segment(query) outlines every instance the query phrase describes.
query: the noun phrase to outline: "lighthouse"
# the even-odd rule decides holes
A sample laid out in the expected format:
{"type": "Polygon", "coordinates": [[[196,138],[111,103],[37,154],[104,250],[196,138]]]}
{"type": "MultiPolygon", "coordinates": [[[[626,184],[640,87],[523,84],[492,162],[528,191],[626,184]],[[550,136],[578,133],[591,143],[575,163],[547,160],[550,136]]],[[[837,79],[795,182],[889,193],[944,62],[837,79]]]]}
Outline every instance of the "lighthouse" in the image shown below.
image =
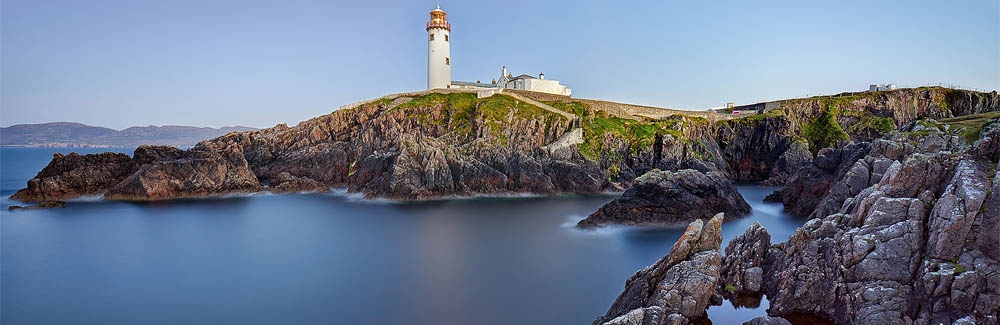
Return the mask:
{"type": "Polygon", "coordinates": [[[438,7],[430,12],[430,20],[426,24],[426,29],[428,33],[428,89],[446,88],[450,88],[451,83],[450,36],[450,24],[447,20],[447,13],[438,7]]]}

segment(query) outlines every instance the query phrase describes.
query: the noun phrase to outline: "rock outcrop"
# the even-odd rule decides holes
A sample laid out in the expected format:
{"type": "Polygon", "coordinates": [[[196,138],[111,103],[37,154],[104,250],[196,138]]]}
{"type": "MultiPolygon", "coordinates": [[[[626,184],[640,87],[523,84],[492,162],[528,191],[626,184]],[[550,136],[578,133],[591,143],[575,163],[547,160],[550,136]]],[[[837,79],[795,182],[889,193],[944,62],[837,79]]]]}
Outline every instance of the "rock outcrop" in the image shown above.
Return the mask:
{"type": "Polygon", "coordinates": [[[51,201],[82,196],[103,194],[110,187],[120,182],[133,172],[134,166],[131,159],[128,155],[116,153],[109,153],[82,155],[71,153],[67,155],[56,153],[50,163],[32,179],[28,181],[27,187],[16,192],[11,198],[25,202],[32,202],[51,201]]]}
{"type": "Polygon", "coordinates": [[[706,219],[716,213],[723,212],[732,219],[750,214],[750,207],[732,182],[715,172],[704,173],[691,169],[685,169],[675,172],[655,169],[635,179],[635,183],[619,198],[608,203],[577,224],[580,228],[593,228],[609,225],[630,225],[673,226],[686,224],[696,219],[706,219]]]}
{"type": "MultiPolygon", "coordinates": [[[[841,203],[852,192],[850,186],[854,186],[855,195],[859,189],[869,186],[866,184],[845,184],[831,189],[835,180],[842,178],[849,172],[859,172],[863,170],[851,170],[855,162],[865,157],[871,149],[870,143],[852,143],[839,148],[828,148],[820,150],[815,159],[800,166],[785,187],[768,196],[767,201],[775,201],[783,203],[785,211],[795,216],[804,217],[810,215],[829,193],[834,193],[841,203]]],[[[818,215],[824,215],[829,211],[821,209],[818,215]]]]}
{"type": "Polygon", "coordinates": [[[136,150],[135,160],[139,162],[148,162],[141,165],[131,175],[108,190],[105,194],[105,198],[115,200],[154,200],[189,197],[199,197],[222,193],[230,193],[251,192],[260,190],[261,186],[256,177],[251,171],[240,147],[236,146],[217,147],[210,143],[204,142],[185,152],[178,152],[170,149],[153,150],[142,148],[136,150]]]}
{"type": "Polygon", "coordinates": [[[720,249],[722,238],[721,226],[724,215],[720,213],[705,223],[700,219],[691,223],[672,248],[670,253],[653,264],[639,271],[627,280],[623,293],[619,296],[605,315],[595,320],[594,324],[654,324],[687,324],[689,321],[704,318],[720,275],[721,254],[720,249]]]}
{"type": "MultiPolygon", "coordinates": [[[[140,147],[132,157],[112,154],[59,156],[12,198],[23,201],[65,200],[84,195],[105,195],[106,199],[153,200],[264,190],[278,192],[319,191],[342,187],[370,198],[423,199],[459,196],[522,193],[545,194],[568,193],[584,194],[627,189],[638,176],[657,168],[664,170],[690,169],[715,173],[736,181],[762,181],[771,186],[790,182],[793,173],[810,160],[813,140],[803,138],[803,128],[820,115],[819,107],[836,107],[849,112],[836,122],[878,126],[856,132],[866,139],[915,120],[909,109],[912,100],[920,101],[918,115],[955,116],[1000,110],[994,94],[957,91],[928,93],[927,99],[898,99],[914,97],[912,90],[900,90],[898,95],[866,95],[850,100],[843,96],[796,100],[767,113],[746,118],[711,121],[695,116],[670,116],[655,120],[634,116],[618,116],[588,107],[589,101],[569,99],[544,108],[505,94],[479,99],[476,94],[454,90],[442,90],[418,94],[402,94],[356,105],[288,127],[283,125],[247,132],[234,132],[203,142],[186,151],[168,147],[140,147]]],[[[981,142],[982,156],[996,151],[995,139],[981,142]]]]}
{"type": "Polygon", "coordinates": [[[784,116],[768,116],[753,120],[734,120],[725,122],[718,128],[716,137],[724,160],[728,165],[731,172],[731,178],[735,181],[763,181],[768,180],[769,184],[780,185],[787,181],[789,174],[793,172],[811,157],[806,144],[797,141],[792,137],[794,124],[784,116]]]}
{"type": "Polygon", "coordinates": [[[762,286],[770,301],[769,316],[813,315],[843,323],[930,324],[972,322],[979,324],[998,324],[1000,309],[1000,261],[997,256],[999,206],[996,199],[1000,175],[996,172],[998,162],[979,160],[968,153],[968,144],[957,135],[935,129],[899,135],[873,142],[869,155],[855,162],[846,173],[836,179],[829,193],[816,208],[816,217],[797,230],[787,242],[771,246],[762,258],[760,248],[764,242],[761,228],[753,227],[727,247],[719,291],[724,291],[723,283],[730,282],[739,290],[744,291],[750,271],[759,268],[763,271],[762,286]],[[833,188],[845,188],[846,197],[840,197],[833,188]]]}
{"type": "Polygon", "coordinates": [[[792,325],[792,323],[786,319],[779,317],[766,316],[762,316],[753,319],[747,322],[744,322],[743,325],[792,325]]]}
{"type": "Polygon", "coordinates": [[[725,249],[725,255],[721,265],[722,269],[719,293],[728,299],[734,299],[741,295],[758,295],[763,292],[763,272],[768,252],[771,246],[770,236],[766,229],[755,221],[748,228],[745,233],[731,240],[725,249]]]}

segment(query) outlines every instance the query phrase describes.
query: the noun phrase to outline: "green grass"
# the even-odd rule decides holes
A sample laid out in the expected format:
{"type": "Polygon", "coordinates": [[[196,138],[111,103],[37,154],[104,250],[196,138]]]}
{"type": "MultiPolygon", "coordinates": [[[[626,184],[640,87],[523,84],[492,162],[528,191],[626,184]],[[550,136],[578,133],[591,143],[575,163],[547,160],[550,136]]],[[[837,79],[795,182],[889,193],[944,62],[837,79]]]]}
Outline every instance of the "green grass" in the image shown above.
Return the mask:
{"type": "Polygon", "coordinates": [[[678,138],[682,136],[679,126],[679,122],[675,120],[657,121],[639,121],[617,117],[602,111],[590,111],[582,121],[581,126],[584,130],[584,142],[579,146],[581,154],[589,158],[597,160],[602,156],[604,142],[602,138],[606,135],[611,135],[627,141],[630,145],[633,152],[646,149],[654,144],[658,136],[670,134],[678,138]]]}
{"type": "Polygon", "coordinates": [[[858,122],[848,127],[845,131],[849,134],[856,134],[868,130],[875,130],[880,134],[884,134],[895,130],[895,119],[888,117],[880,117],[867,114],[860,114],[858,122]]]}
{"type": "Polygon", "coordinates": [[[475,93],[432,93],[414,99],[389,111],[406,110],[407,117],[417,119],[421,124],[431,126],[444,126],[452,133],[462,137],[470,135],[473,130],[474,121],[481,118],[486,126],[490,127],[491,134],[500,139],[502,146],[508,140],[500,133],[511,118],[530,119],[541,119],[546,124],[545,132],[557,121],[566,119],[565,117],[506,95],[496,95],[478,100],[475,93]],[[423,107],[433,107],[440,105],[444,107],[438,118],[434,118],[430,112],[415,109],[423,107]]]}
{"type": "Polygon", "coordinates": [[[820,116],[806,125],[803,129],[803,135],[809,143],[809,148],[814,157],[818,151],[823,148],[832,147],[837,141],[844,140],[850,140],[849,136],[842,128],[837,120],[839,113],[839,109],[830,102],[826,102],[825,107],[820,116]]]}
{"type": "Polygon", "coordinates": [[[961,265],[956,265],[954,271],[955,269],[954,273],[956,276],[961,274],[967,271],[965,267],[961,265]]]}
{"type": "Polygon", "coordinates": [[[726,291],[731,292],[729,293],[734,293],[736,291],[736,287],[730,284],[727,284],[725,287],[726,291]]]}
{"type": "Polygon", "coordinates": [[[949,125],[953,129],[964,129],[963,135],[968,142],[971,143],[975,142],[978,138],[984,126],[989,123],[996,123],[996,120],[991,121],[991,119],[1000,119],[1000,112],[992,112],[988,113],[969,115],[953,118],[942,119],[937,122],[949,125]]]}
{"type": "Polygon", "coordinates": [[[584,143],[579,145],[581,154],[595,160],[599,160],[604,152],[603,135],[611,135],[629,142],[634,152],[648,148],[654,144],[658,136],[669,134],[680,139],[683,135],[680,130],[683,126],[698,124],[708,124],[707,120],[699,117],[682,119],[655,120],[636,120],[621,118],[602,111],[592,110],[589,105],[579,102],[560,102],[554,101],[545,103],[555,108],[575,115],[581,118],[581,126],[584,130],[584,143]]]}
{"type": "Polygon", "coordinates": [[[544,102],[544,103],[557,109],[562,110],[580,117],[587,117],[591,115],[591,111],[589,105],[579,102],[544,102]]]}

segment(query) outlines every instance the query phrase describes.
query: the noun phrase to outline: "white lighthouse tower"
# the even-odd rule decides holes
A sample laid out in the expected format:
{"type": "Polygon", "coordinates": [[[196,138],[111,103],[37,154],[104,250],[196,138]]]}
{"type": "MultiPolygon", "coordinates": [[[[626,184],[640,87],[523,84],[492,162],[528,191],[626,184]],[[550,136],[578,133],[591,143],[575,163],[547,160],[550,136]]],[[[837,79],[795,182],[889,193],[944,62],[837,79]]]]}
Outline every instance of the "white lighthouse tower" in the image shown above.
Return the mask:
{"type": "Polygon", "coordinates": [[[445,88],[450,88],[451,83],[450,52],[450,24],[446,19],[447,13],[438,7],[430,12],[431,20],[425,24],[428,35],[428,89],[445,88]]]}

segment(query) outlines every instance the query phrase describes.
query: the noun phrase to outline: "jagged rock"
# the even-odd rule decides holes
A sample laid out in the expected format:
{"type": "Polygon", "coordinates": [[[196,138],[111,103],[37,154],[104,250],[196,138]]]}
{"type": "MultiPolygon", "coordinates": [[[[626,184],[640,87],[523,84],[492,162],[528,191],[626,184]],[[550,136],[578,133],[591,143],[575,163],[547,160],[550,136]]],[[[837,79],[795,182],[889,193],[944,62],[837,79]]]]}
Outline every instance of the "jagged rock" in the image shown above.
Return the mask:
{"type": "Polygon", "coordinates": [[[972,152],[976,159],[994,162],[1000,161],[1000,119],[995,118],[990,120],[985,124],[980,132],[979,139],[974,143],[972,152]]]}
{"type": "MultiPolygon", "coordinates": [[[[958,165],[951,181],[945,191],[939,198],[931,211],[928,244],[928,256],[940,259],[950,259],[958,255],[964,246],[970,231],[989,190],[989,181],[986,177],[984,164],[963,159],[958,165]]],[[[994,234],[1000,237],[1000,232],[994,234]]]]}
{"type": "Polygon", "coordinates": [[[797,158],[801,156],[801,146],[793,146],[794,141],[790,135],[791,122],[785,116],[769,116],[754,123],[747,123],[741,120],[728,121],[718,128],[716,138],[723,158],[728,164],[732,179],[736,181],[761,181],[771,177],[777,163],[781,162],[790,168],[800,163],[797,158]],[[785,155],[790,148],[793,152],[785,155]]]}
{"type": "Polygon", "coordinates": [[[44,201],[37,204],[30,206],[23,206],[13,205],[8,207],[8,211],[25,210],[50,209],[55,208],[63,208],[66,206],[66,202],[60,201],[44,201]]]}
{"type": "MultiPolygon", "coordinates": [[[[831,185],[831,192],[813,213],[835,211],[811,220],[797,230],[786,243],[771,246],[761,264],[743,263],[733,268],[724,263],[723,280],[747,274],[746,270],[759,266],[763,272],[763,286],[770,301],[769,316],[812,315],[842,323],[932,324],[951,323],[963,318],[986,324],[996,324],[1000,303],[1000,265],[994,251],[997,233],[988,190],[997,186],[988,176],[993,164],[971,159],[963,142],[943,133],[933,132],[900,135],[874,142],[870,154],[857,162],[831,185]],[[837,188],[843,188],[847,198],[829,199],[837,188]]],[[[727,248],[727,262],[761,254],[758,246],[746,245],[746,238],[739,238],[727,248]]],[[[998,180],[994,170],[991,179],[998,180]]]]}
{"type": "Polygon", "coordinates": [[[168,146],[156,146],[145,145],[135,148],[133,155],[132,162],[135,166],[140,167],[157,161],[166,160],[172,160],[180,158],[184,156],[185,152],[179,148],[168,146]]]}
{"type": "MultiPolygon", "coordinates": [[[[650,124],[626,126],[627,132],[639,131],[638,137],[612,132],[588,134],[595,124],[611,118],[636,118],[632,116],[609,116],[607,112],[587,108],[574,119],[501,95],[477,100],[474,95],[440,91],[423,95],[402,95],[357,105],[290,126],[282,124],[267,129],[231,133],[206,141],[187,151],[169,147],[143,146],[136,150],[133,158],[90,155],[72,159],[57,157],[48,172],[43,171],[12,198],[31,202],[105,194],[108,199],[147,200],[220,194],[264,189],[293,191],[310,188],[346,188],[370,198],[419,199],[486,194],[532,193],[539,194],[570,193],[582,194],[624,190],[633,184],[635,178],[653,169],[693,169],[740,181],[766,181],[773,186],[787,181],[791,172],[807,158],[799,123],[817,117],[818,99],[784,101],[778,113],[712,123],[698,118],[671,115],[655,122],[660,129],[648,135],[650,124]],[[226,173],[215,171],[205,175],[187,173],[214,166],[226,169],[226,173]],[[291,183],[282,173],[297,177],[291,183]],[[673,122],[671,132],[661,128],[673,122]],[[239,152],[243,161],[230,156],[239,152]],[[244,163],[255,180],[241,167],[244,163]],[[226,174],[226,181],[214,177],[226,174]]],[[[998,110],[997,94],[933,89],[924,98],[910,89],[853,102],[843,110],[871,110],[875,116],[893,116],[901,126],[921,117],[949,117],[998,110]]],[[[904,150],[943,148],[960,139],[954,136],[925,139],[893,149],[904,150]]],[[[993,142],[983,141],[980,146],[989,153],[993,142]]],[[[839,200],[830,200],[829,209],[839,205],[839,200]]]]}
{"type": "Polygon", "coordinates": [[[808,164],[813,159],[812,154],[809,150],[808,145],[805,141],[792,141],[789,145],[779,157],[772,168],[770,177],[761,182],[761,186],[781,186],[786,184],[792,180],[796,171],[808,164]]]}
{"type": "Polygon", "coordinates": [[[869,143],[851,143],[839,148],[826,148],[819,151],[816,158],[800,167],[786,187],[769,196],[769,201],[781,201],[784,205],[784,209],[790,214],[803,217],[810,215],[829,193],[840,196],[848,196],[851,190],[850,185],[854,186],[854,191],[859,191],[869,184],[860,185],[847,182],[847,187],[830,189],[834,184],[834,180],[842,178],[849,172],[862,173],[867,177],[867,172],[864,165],[860,165],[854,168],[855,162],[865,157],[872,150],[869,143]]]}
{"type": "Polygon", "coordinates": [[[720,275],[721,254],[719,250],[722,240],[721,226],[724,216],[720,212],[705,224],[700,219],[691,223],[666,256],[649,266],[639,271],[627,280],[625,289],[612,305],[607,314],[595,320],[594,324],[686,324],[690,321],[703,317],[713,295],[720,275]]]}
{"type": "Polygon", "coordinates": [[[783,318],[779,317],[764,316],[760,316],[753,319],[747,322],[741,323],[744,325],[793,325],[789,321],[783,318]]]}
{"type": "Polygon", "coordinates": [[[116,200],[156,200],[214,195],[222,193],[250,192],[260,190],[261,186],[243,156],[242,148],[238,146],[229,146],[223,147],[212,143],[202,142],[187,152],[181,157],[169,160],[160,160],[144,165],[137,171],[107,191],[105,198],[116,200]]]}
{"type": "Polygon", "coordinates": [[[767,253],[771,246],[770,236],[766,229],[755,221],[744,233],[731,240],[725,249],[725,255],[723,259],[719,292],[730,299],[736,296],[744,294],[755,294],[761,291],[763,278],[763,267],[767,258],[767,253]]]}
{"type": "MultiPolygon", "coordinates": [[[[1000,163],[995,168],[996,172],[992,182],[992,187],[988,199],[983,205],[985,209],[983,212],[978,214],[981,219],[979,232],[986,234],[1000,234],[1000,163]]],[[[991,258],[995,260],[1000,260],[1000,235],[996,236],[979,236],[977,243],[977,248],[982,251],[987,258],[991,258]]]]}
{"type": "Polygon", "coordinates": [[[706,218],[715,213],[723,212],[732,218],[742,217],[750,213],[750,207],[730,181],[713,172],[705,173],[690,169],[684,169],[676,172],[653,170],[636,179],[635,183],[621,197],[605,205],[577,224],[580,228],[593,228],[611,224],[673,226],[690,222],[695,219],[706,218]]]}
{"type": "Polygon", "coordinates": [[[304,177],[297,177],[292,175],[287,172],[282,172],[273,180],[272,184],[276,184],[268,188],[269,191],[276,193],[289,193],[296,192],[319,191],[329,190],[317,181],[304,177]]]}
{"type": "Polygon", "coordinates": [[[56,153],[50,163],[32,179],[28,181],[27,187],[16,192],[11,198],[25,202],[35,202],[56,200],[87,195],[99,195],[128,176],[133,171],[133,164],[130,157],[124,154],[107,152],[99,154],[80,155],[75,153],[64,155],[56,153]]]}

